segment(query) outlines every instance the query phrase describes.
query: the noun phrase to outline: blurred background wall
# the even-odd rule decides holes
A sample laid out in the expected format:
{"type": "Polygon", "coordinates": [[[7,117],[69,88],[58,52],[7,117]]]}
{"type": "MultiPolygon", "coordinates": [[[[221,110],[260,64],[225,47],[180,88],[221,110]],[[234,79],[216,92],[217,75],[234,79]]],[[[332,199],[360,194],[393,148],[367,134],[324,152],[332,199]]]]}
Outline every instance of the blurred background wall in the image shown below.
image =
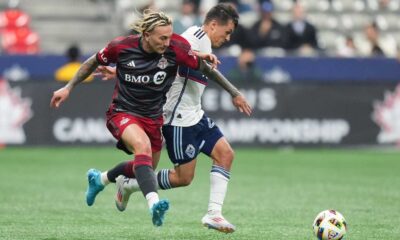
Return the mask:
{"type": "MultiPolygon", "coordinates": [[[[255,110],[252,118],[244,117],[233,108],[229,96],[216,86],[210,85],[203,98],[204,110],[216,120],[230,141],[236,146],[255,146],[268,147],[283,146],[316,147],[381,146],[400,147],[400,68],[398,47],[400,43],[400,0],[274,0],[229,0],[240,12],[240,23],[230,42],[214,52],[221,58],[220,70],[245,93],[255,110]]],[[[199,25],[208,9],[220,1],[212,0],[179,0],[175,1],[159,0],[0,0],[0,145],[106,145],[114,142],[104,125],[104,113],[109,104],[114,83],[95,78],[77,88],[63,108],[56,111],[49,108],[49,102],[53,91],[66,83],[56,76],[56,72],[65,65],[74,66],[101,49],[116,36],[130,34],[129,26],[143,9],[151,7],[165,11],[175,19],[174,28],[177,33],[194,24],[199,25]]]]}

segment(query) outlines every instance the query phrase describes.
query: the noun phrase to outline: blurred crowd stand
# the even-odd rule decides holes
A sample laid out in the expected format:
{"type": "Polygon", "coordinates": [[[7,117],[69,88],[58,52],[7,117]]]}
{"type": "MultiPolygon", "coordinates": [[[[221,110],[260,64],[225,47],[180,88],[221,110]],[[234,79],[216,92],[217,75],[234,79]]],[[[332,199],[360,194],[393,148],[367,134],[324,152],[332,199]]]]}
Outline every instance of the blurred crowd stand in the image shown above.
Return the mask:
{"type": "Polygon", "coordinates": [[[217,54],[239,57],[243,49],[254,51],[255,56],[278,57],[291,56],[314,57],[376,57],[377,55],[392,58],[398,55],[398,46],[400,42],[400,0],[234,0],[127,0],[8,0],[9,4],[4,4],[0,17],[1,46],[4,54],[21,54],[51,53],[62,54],[69,43],[78,41],[84,55],[91,54],[116,36],[129,34],[131,25],[145,8],[155,8],[168,13],[174,20],[174,31],[179,34],[192,25],[201,25],[204,15],[211,7],[220,2],[226,2],[235,6],[240,14],[240,24],[232,35],[231,40],[220,49],[216,50],[217,54]],[[37,29],[37,33],[31,29],[32,24],[37,29]]]}
{"type": "Polygon", "coordinates": [[[264,48],[278,48],[285,49],[287,39],[286,39],[284,26],[274,18],[273,14],[274,8],[272,2],[268,1],[263,1],[260,5],[259,11],[258,12],[260,17],[249,30],[248,36],[251,48],[257,50],[264,48]]]}
{"type": "Polygon", "coordinates": [[[259,82],[263,80],[263,72],[255,63],[255,53],[252,49],[244,48],[237,59],[237,65],[228,72],[227,76],[229,80],[235,83],[239,83],[244,84],[251,82],[259,82]]]}
{"type": "Polygon", "coordinates": [[[1,49],[4,54],[38,54],[40,51],[39,44],[40,46],[40,39],[38,34],[30,28],[31,19],[30,15],[22,10],[18,8],[18,1],[10,1],[8,5],[0,13],[0,31],[1,49]]]}
{"type": "Polygon", "coordinates": [[[337,53],[338,57],[359,57],[360,55],[359,51],[358,50],[355,45],[354,40],[352,36],[348,35],[348,37],[347,35],[343,44],[338,45],[337,49],[337,53]]]}
{"type": "MultiPolygon", "coordinates": [[[[81,52],[80,47],[76,44],[71,44],[73,45],[69,46],[65,53],[65,56],[67,61],[64,65],[57,69],[54,75],[55,80],[61,82],[66,82],[70,81],[79,69],[81,65],[81,52]]],[[[93,77],[92,75],[87,78],[86,78],[84,82],[89,82],[93,81],[93,77]]]]}
{"type": "Polygon", "coordinates": [[[198,7],[194,1],[190,0],[182,0],[181,2],[180,11],[178,15],[175,18],[173,22],[173,26],[174,32],[178,34],[182,34],[185,30],[192,26],[196,25],[197,26],[201,26],[202,24],[202,19],[198,11],[198,7]]]}
{"type": "Polygon", "coordinates": [[[289,22],[286,27],[285,32],[287,39],[287,45],[285,46],[288,51],[296,51],[300,55],[306,55],[313,54],[315,51],[320,49],[317,38],[317,31],[314,25],[306,19],[306,13],[303,6],[297,1],[292,8],[292,18],[289,22]]]}

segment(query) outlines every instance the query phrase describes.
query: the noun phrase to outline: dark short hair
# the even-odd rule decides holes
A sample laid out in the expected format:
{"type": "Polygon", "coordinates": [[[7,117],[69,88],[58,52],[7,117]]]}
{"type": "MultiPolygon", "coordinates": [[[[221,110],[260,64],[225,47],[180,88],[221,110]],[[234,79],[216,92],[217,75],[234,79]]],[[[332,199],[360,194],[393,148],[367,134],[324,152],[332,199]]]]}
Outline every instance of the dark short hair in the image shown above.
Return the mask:
{"type": "Polygon", "coordinates": [[[235,8],[230,4],[226,3],[219,3],[208,11],[205,18],[204,23],[206,24],[213,20],[215,20],[219,22],[217,23],[223,24],[227,24],[229,20],[232,20],[235,26],[236,27],[237,27],[239,19],[239,15],[235,8]]]}

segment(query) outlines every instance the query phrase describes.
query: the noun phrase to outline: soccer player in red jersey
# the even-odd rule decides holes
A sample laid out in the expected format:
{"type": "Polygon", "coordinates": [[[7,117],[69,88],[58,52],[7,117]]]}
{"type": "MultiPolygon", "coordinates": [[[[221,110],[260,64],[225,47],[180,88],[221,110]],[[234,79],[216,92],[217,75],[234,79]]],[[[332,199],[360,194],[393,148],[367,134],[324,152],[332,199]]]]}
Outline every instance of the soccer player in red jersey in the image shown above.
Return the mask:
{"type": "MultiPolygon", "coordinates": [[[[213,54],[196,54],[192,52],[190,44],[183,38],[173,33],[171,18],[161,12],[148,10],[143,13],[143,18],[135,24],[134,29],[140,34],[116,38],[103,49],[86,60],[72,80],[64,87],[54,92],[50,105],[56,108],[67,99],[72,89],[86,78],[100,65],[116,64],[116,72],[118,79],[116,83],[111,105],[107,112],[107,127],[118,141],[117,147],[127,152],[135,152],[135,158],[131,161],[121,163],[108,171],[102,172],[91,168],[87,173],[89,185],[86,194],[86,201],[89,206],[93,205],[96,196],[108,184],[116,179],[120,175],[136,178],[144,196],[147,200],[154,226],[159,226],[163,224],[164,215],[170,206],[167,200],[160,200],[157,191],[157,182],[154,172],[160,158],[160,153],[162,145],[162,138],[160,130],[163,123],[162,108],[166,100],[166,94],[175,78],[179,65],[200,70],[212,79],[217,79],[218,83],[230,89],[233,94],[239,94],[236,88],[223,78],[217,70],[205,63],[202,59],[206,59],[215,65],[219,62],[213,54]]],[[[243,102],[241,108],[249,108],[247,102],[243,102]]]]}
{"type": "MultiPolygon", "coordinates": [[[[213,163],[210,173],[210,195],[207,214],[201,220],[204,226],[226,233],[234,232],[236,227],[223,217],[222,209],[230,178],[230,171],[234,156],[234,153],[229,143],[217,125],[202,109],[202,95],[208,83],[208,78],[198,71],[180,66],[177,77],[167,95],[167,100],[164,106],[164,125],[162,130],[168,152],[169,157],[174,166],[174,169],[162,169],[156,174],[160,189],[169,189],[189,185],[194,177],[197,156],[201,153],[205,154],[211,158],[213,163]]],[[[238,23],[239,16],[233,5],[221,3],[208,10],[203,25],[190,27],[181,35],[192,45],[192,50],[196,52],[211,53],[212,48],[218,48],[225,42],[229,41],[230,37],[238,23]]],[[[131,193],[141,191],[136,179],[119,176],[116,180],[117,191],[115,199],[117,208],[122,212],[126,209],[131,193]]],[[[97,69],[104,80],[116,79],[115,68],[102,66],[97,69]]],[[[232,95],[232,103],[237,106],[246,101],[243,95],[232,95]]],[[[251,115],[251,109],[238,109],[247,115],[251,115]]]]}

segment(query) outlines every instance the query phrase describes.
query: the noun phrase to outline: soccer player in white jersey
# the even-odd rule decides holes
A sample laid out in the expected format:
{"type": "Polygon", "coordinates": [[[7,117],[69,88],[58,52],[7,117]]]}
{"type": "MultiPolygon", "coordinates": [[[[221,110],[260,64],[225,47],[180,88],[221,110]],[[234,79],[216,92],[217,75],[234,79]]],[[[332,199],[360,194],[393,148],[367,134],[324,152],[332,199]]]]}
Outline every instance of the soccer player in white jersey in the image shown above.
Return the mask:
{"type": "MultiPolygon", "coordinates": [[[[235,226],[228,222],[222,215],[222,207],[227,190],[234,153],[230,145],[217,126],[204,112],[201,105],[201,99],[208,80],[201,72],[181,66],[178,71],[178,75],[167,95],[167,101],[164,107],[165,123],[163,127],[163,133],[166,143],[169,157],[175,166],[175,170],[161,169],[158,174],[158,181],[161,188],[165,189],[182,186],[186,186],[190,184],[194,176],[197,155],[201,152],[211,157],[213,161],[210,174],[210,195],[207,214],[202,218],[202,224],[210,228],[229,233],[235,231],[235,226]]],[[[224,42],[229,41],[231,35],[238,23],[239,16],[233,7],[227,4],[219,4],[208,11],[202,27],[192,26],[181,35],[190,43],[194,51],[205,53],[211,53],[213,48],[220,47],[224,42]]],[[[233,96],[233,101],[242,101],[243,95],[233,96]]]]}
{"type": "MultiPolygon", "coordinates": [[[[234,153],[230,145],[217,126],[211,119],[206,116],[201,106],[201,98],[208,80],[201,72],[185,67],[179,67],[178,74],[167,95],[167,101],[164,107],[164,120],[163,133],[166,143],[169,157],[174,165],[174,169],[162,169],[157,174],[159,188],[167,189],[190,185],[194,175],[197,155],[201,152],[211,157],[213,162],[210,174],[210,195],[207,214],[202,218],[202,224],[206,227],[227,233],[235,232],[235,226],[228,222],[222,215],[222,208],[227,190],[234,153]]],[[[228,4],[218,4],[207,13],[203,26],[195,26],[191,27],[181,35],[190,43],[193,51],[204,53],[211,53],[212,48],[220,47],[224,42],[229,41],[231,35],[238,23],[239,16],[234,8],[228,4]]],[[[116,179],[117,187],[116,204],[118,209],[123,212],[126,208],[131,192],[141,191],[135,179],[121,176],[116,179]]],[[[225,87],[231,93],[233,104],[242,112],[250,116],[251,110],[242,94],[233,86],[225,87]],[[248,106],[243,108],[239,106],[248,106]]]]}

